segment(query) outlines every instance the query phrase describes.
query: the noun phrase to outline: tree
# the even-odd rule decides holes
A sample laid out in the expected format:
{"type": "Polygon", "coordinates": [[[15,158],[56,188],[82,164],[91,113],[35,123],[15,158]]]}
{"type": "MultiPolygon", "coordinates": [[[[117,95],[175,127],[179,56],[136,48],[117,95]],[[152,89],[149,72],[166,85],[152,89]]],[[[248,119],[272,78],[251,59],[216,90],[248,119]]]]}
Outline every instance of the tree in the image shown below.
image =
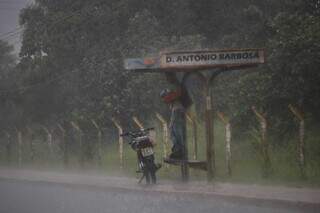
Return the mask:
{"type": "Polygon", "coordinates": [[[21,115],[19,108],[17,105],[17,95],[15,90],[16,82],[11,80],[16,76],[15,68],[16,64],[16,58],[13,53],[13,47],[6,42],[0,40],[0,105],[1,103],[0,113],[1,119],[0,126],[7,128],[13,124],[21,115]]]}
{"type": "Polygon", "coordinates": [[[7,77],[10,71],[11,70],[13,69],[16,63],[16,61],[15,57],[12,52],[13,52],[13,47],[8,44],[8,43],[1,40],[0,41],[0,70],[1,78],[3,78],[7,77]]]}
{"type": "MultiPolygon", "coordinates": [[[[261,41],[265,42],[265,47],[267,54],[267,64],[247,73],[245,71],[227,75],[221,78],[222,85],[218,86],[217,90],[226,94],[221,98],[217,97],[220,103],[219,107],[230,110],[238,118],[236,122],[243,123],[248,123],[251,113],[249,108],[253,105],[259,106],[268,113],[269,118],[273,121],[274,130],[282,133],[287,132],[289,126],[285,122],[289,116],[287,108],[288,104],[292,103],[312,114],[315,120],[319,119],[319,110],[320,90],[319,86],[320,78],[318,70],[320,57],[319,56],[320,22],[318,14],[319,8],[319,4],[315,0],[313,5],[308,1],[284,1],[283,10],[278,11],[274,16],[269,17],[262,32],[269,36],[261,41]],[[282,126],[280,127],[279,119],[281,119],[282,126]]],[[[257,42],[258,38],[251,41],[257,42]]]]}
{"type": "MultiPolygon", "coordinates": [[[[51,116],[60,118],[84,114],[90,117],[105,119],[115,114],[126,119],[133,113],[143,112],[150,113],[155,109],[161,111],[167,109],[157,97],[161,89],[166,86],[166,82],[157,74],[136,75],[123,70],[123,60],[128,57],[140,57],[156,55],[162,50],[179,49],[222,48],[265,47],[267,54],[267,64],[256,69],[252,72],[240,72],[226,73],[217,80],[215,90],[217,107],[233,113],[239,122],[246,120],[252,104],[262,107],[271,114],[280,114],[289,102],[299,103],[313,113],[318,106],[318,101],[313,101],[311,97],[317,97],[318,92],[316,67],[318,66],[318,31],[319,1],[287,0],[275,0],[261,1],[241,0],[232,3],[221,0],[201,0],[195,4],[194,1],[184,0],[175,1],[161,0],[156,2],[136,0],[107,1],[95,0],[89,2],[84,0],[56,1],[38,0],[21,12],[21,23],[24,27],[23,43],[20,55],[22,57],[18,67],[20,71],[18,81],[23,86],[40,84],[25,90],[21,99],[27,115],[38,121],[47,119],[51,116]],[[40,110],[34,111],[35,106],[40,110]]],[[[200,100],[194,100],[198,110],[200,100]]],[[[201,88],[200,83],[195,83],[195,87],[201,88]]]]}

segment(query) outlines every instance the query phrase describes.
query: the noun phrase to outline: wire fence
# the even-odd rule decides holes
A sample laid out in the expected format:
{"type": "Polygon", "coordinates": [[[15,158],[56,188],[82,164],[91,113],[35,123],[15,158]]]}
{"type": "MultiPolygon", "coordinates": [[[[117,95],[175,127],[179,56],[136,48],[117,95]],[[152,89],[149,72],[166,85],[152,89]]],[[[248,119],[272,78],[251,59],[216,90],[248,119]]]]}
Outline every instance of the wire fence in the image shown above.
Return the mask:
{"type": "MultiPolygon", "coordinates": [[[[66,168],[76,167],[79,168],[93,168],[102,169],[108,166],[121,170],[129,167],[133,167],[135,155],[120,135],[127,129],[115,118],[110,118],[110,126],[100,126],[94,119],[87,119],[85,125],[81,121],[81,125],[75,121],[70,121],[62,123],[58,123],[53,126],[37,125],[21,128],[15,128],[12,130],[3,130],[0,139],[0,151],[2,164],[22,167],[35,165],[48,166],[62,166],[66,168]]],[[[272,156],[268,139],[268,129],[271,124],[268,123],[268,119],[263,112],[257,111],[255,107],[252,107],[252,115],[259,121],[256,134],[251,135],[256,142],[257,154],[261,157],[261,161],[260,165],[263,176],[267,177],[272,174],[272,156]]],[[[224,166],[220,168],[227,176],[232,176],[235,163],[233,156],[234,154],[239,155],[239,150],[233,148],[232,127],[229,119],[223,112],[217,112],[216,121],[220,123],[224,130],[219,142],[223,145],[223,152],[224,160],[224,166]]],[[[186,114],[187,130],[187,144],[189,151],[189,160],[197,160],[205,158],[204,136],[201,132],[202,127],[200,119],[194,114],[186,114]]],[[[157,158],[160,162],[169,155],[171,146],[168,122],[164,116],[156,111],[150,118],[156,126],[155,131],[150,134],[157,143],[157,158]]],[[[291,122],[298,122],[297,136],[295,154],[296,163],[299,168],[299,174],[302,178],[306,178],[306,159],[307,155],[305,147],[305,123],[303,113],[296,107],[289,105],[289,109],[295,119],[291,122]]],[[[139,129],[148,127],[134,115],[131,120],[134,125],[139,129]]],[[[168,169],[169,165],[164,166],[168,169]]]]}

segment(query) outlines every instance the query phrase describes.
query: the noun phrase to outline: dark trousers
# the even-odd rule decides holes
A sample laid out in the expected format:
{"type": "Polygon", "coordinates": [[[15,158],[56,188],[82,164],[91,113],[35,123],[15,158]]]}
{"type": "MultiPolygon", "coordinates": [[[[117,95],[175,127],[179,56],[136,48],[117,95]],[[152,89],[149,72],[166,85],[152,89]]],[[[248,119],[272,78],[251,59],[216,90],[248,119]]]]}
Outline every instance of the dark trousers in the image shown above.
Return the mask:
{"type": "Polygon", "coordinates": [[[184,152],[185,144],[186,124],[185,115],[185,111],[182,109],[177,109],[172,111],[170,127],[170,133],[172,144],[173,142],[172,152],[179,152],[183,153],[184,152]]]}

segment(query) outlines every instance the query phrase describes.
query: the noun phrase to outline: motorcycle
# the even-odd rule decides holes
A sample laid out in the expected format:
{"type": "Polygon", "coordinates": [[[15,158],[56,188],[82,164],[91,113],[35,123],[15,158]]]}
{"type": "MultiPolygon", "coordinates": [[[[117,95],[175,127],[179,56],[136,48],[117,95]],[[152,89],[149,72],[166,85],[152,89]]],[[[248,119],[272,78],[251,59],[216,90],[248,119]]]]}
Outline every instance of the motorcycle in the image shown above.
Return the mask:
{"type": "Polygon", "coordinates": [[[122,137],[130,137],[129,145],[130,145],[133,150],[137,152],[138,164],[138,168],[140,169],[136,172],[138,173],[142,173],[142,177],[139,179],[138,183],[141,183],[144,178],[146,179],[146,183],[149,184],[151,183],[154,184],[156,183],[156,172],[161,168],[161,164],[156,164],[155,161],[154,152],[153,148],[154,144],[149,135],[149,132],[155,128],[148,128],[146,129],[142,129],[138,131],[126,132],[120,135],[122,137]]]}

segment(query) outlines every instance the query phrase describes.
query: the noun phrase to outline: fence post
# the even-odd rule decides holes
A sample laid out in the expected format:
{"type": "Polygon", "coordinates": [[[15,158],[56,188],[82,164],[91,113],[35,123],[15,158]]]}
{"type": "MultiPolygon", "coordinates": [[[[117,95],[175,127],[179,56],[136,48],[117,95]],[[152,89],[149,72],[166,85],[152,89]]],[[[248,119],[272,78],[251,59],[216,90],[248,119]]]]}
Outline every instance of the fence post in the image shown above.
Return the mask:
{"type": "MultiPolygon", "coordinates": [[[[144,129],[145,128],[141,121],[135,116],[131,117],[133,118],[133,120],[137,126],[141,129],[144,129]]],[[[156,133],[155,131],[151,131],[149,134],[150,138],[153,139],[153,142],[156,142],[156,133]]]]}
{"type": "Polygon", "coordinates": [[[32,164],[33,162],[36,154],[35,151],[33,141],[33,130],[32,132],[31,128],[27,127],[27,130],[30,136],[29,140],[30,139],[29,145],[30,143],[30,157],[32,164]]]}
{"type": "Polygon", "coordinates": [[[80,154],[79,159],[80,167],[83,168],[84,166],[84,153],[82,141],[82,135],[83,133],[79,126],[74,122],[72,121],[70,122],[72,126],[79,134],[78,133],[79,137],[78,135],[79,139],[79,144],[80,154]]]}
{"type": "Polygon", "coordinates": [[[52,141],[52,135],[48,128],[46,126],[42,125],[41,124],[42,129],[46,132],[47,136],[47,142],[49,150],[51,156],[53,156],[52,141]]]}
{"type": "Polygon", "coordinates": [[[265,114],[259,113],[253,105],[252,108],[253,111],[260,123],[261,133],[261,142],[262,148],[263,166],[263,175],[264,177],[268,177],[270,175],[271,169],[271,164],[269,155],[268,151],[267,132],[267,121],[265,117],[265,114]]]}
{"type": "Polygon", "coordinates": [[[144,129],[143,125],[138,119],[136,116],[133,116],[132,118],[135,123],[140,129],[144,129]]]}
{"type": "Polygon", "coordinates": [[[123,167],[123,138],[121,137],[120,136],[123,132],[123,129],[120,124],[119,121],[118,121],[114,118],[111,119],[115,126],[117,127],[119,136],[119,157],[120,165],[120,169],[124,168],[123,167]]]}
{"type": "Polygon", "coordinates": [[[16,128],[18,144],[18,166],[21,167],[22,165],[22,134],[20,130],[16,128]]]}
{"type": "Polygon", "coordinates": [[[6,159],[8,164],[11,164],[11,153],[12,149],[11,136],[7,131],[4,131],[5,134],[7,138],[6,149],[6,159]]]}
{"type": "Polygon", "coordinates": [[[101,168],[102,164],[102,133],[101,129],[98,125],[94,119],[91,119],[91,121],[95,128],[97,129],[98,133],[98,164],[101,168]]]}
{"type": "Polygon", "coordinates": [[[197,124],[195,118],[189,114],[186,114],[186,116],[187,120],[191,123],[193,132],[192,140],[193,148],[193,159],[196,160],[198,159],[198,147],[197,143],[198,145],[197,138],[198,138],[197,133],[197,124]]]}
{"type": "Polygon", "coordinates": [[[61,132],[61,140],[63,151],[63,162],[65,168],[68,164],[69,163],[68,148],[67,141],[66,143],[65,136],[66,132],[64,128],[58,123],[57,125],[59,129],[61,132]]]}
{"type": "MultiPolygon", "coordinates": [[[[163,156],[165,159],[168,155],[168,154],[167,150],[169,137],[168,132],[168,126],[167,122],[163,117],[163,116],[158,113],[156,113],[156,115],[157,119],[161,122],[163,131],[163,156]]],[[[169,164],[166,164],[166,168],[170,167],[169,166],[169,164]]]]}
{"type": "Polygon", "coordinates": [[[227,173],[230,177],[232,175],[231,162],[231,127],[230,120],[221,112],[217,112],[218,116],[223,123],[224,123],[225,127],[225,145],[226,163],[227,173]]]}
{"type": "Polygon", "coordinates": [[[295,107],[290,104],[289,107],[290,110],[299,121],[299,134],[298,151],[298,159],[300,170],[300,174],[302,178],[304,178],[306,177],[305,170],[305,144],[304,140],[305,130],[305,122],[304,115],[302,111],[295,107]]]}

